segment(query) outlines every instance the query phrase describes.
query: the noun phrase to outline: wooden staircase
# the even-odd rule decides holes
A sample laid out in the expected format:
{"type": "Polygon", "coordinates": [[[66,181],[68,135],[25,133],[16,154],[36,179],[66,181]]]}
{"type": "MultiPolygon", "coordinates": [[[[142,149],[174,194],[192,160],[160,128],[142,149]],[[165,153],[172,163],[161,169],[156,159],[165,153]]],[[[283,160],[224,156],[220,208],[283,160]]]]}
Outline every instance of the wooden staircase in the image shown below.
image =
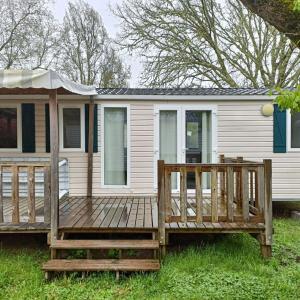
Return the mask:
{"type": "Polygon", "coordinates": [[[145,271],[158,271],[160,268],[160,261],[155,257],[159,251],[159,242],[156,240],[114,240],[110,239],[108,240],[57,240],[50,245],[51,253],[51,259],[47,262],[43,264],[42,269],[45,273],[45,278],[50,280],[50,275],[55,272],[77,272],[112,271],[116,272],[117,280],[119,276],[120,271],[126,272],[145,271]],[[130,259],[132,258],[122,259],[122,250],[153,250],[153,254],[154,258],[148,259],[130,259]],[[111,249],[118,250],[119,258],[115,259],[92,259],[92,251],[99,250],[109,250],[111,249]],[[83,259],[60,259],[60,253],[62,251],[77,250],[87,250],[87,258],[83,259]]]}

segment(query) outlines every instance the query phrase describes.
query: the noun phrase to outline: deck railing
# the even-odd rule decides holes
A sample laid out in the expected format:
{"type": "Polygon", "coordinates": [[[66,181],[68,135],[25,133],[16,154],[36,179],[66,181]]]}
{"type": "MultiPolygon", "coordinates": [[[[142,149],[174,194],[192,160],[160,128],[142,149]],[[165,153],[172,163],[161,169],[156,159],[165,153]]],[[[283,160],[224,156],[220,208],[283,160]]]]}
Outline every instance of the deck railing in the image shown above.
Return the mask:
{"type": "MultiPolygon", "coordinates": [[[[5,198],[10,194],[12,208],[11,217],[11,222],[14,224],[20,224],[20,182],[24,183],[25,179],[27,182],[27,193],[26,191],[27,199],[28,223],[36,223],[36,181],[40,180],[41,174],[43,174],[44,192],[44,223],[50,223],[50,163],[36,162],[32,163],[28,162],[24,163],[7,163],[1,162],[0,167],[0,223],[4,222],[4,182],[3,177],[11,176],[9,181],[11,184],[10,193],[7,193],[5,198]]],[[[24,201],[22,201],[23,206],[24,201]]]]}
{"type": "Polygon", "coordinates": [[[265,223],[267,233],[266,236],[271,242],[272,234],[272,215],[271,208],[272,204],[271,187],[271,160],[265,160],[261,163],[257,162],[246,161],[239,157],[235,159],[231,158],[225,158],[222,154],[220,157],[220,163],[214,164],[165,164],[163,160],[158,161],[158,191],[159,213],[159,232],[161,244],[165,245],[165,223],[178,222],[184,223],[191,222],[201,223],[206,222],[216,223],[223,222],[234,223],[238,222],[245,223],[265,223]],[[174,173],[180,174],[180,187],[178,192],[172,192],[172,184],[171,175],[174,173]],[[187,187],[187,173],[194,173],[195,181],[195,191],[191,194],[187,187]],[[208,192],[203,183],[204,173],[210,180],[210,188],[208,192]]]}

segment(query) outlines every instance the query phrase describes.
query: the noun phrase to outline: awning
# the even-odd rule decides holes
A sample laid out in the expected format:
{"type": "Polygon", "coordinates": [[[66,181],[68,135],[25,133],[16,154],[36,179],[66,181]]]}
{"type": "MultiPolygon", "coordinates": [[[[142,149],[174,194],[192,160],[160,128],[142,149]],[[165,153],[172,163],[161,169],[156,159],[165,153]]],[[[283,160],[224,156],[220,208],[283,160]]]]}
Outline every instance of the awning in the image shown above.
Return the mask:
{"type": "Polygon", "coordinates": [[[24,89],[29,88],[33,88],[40,89],[38,88],[49,89],[57,89],[62,88],[72,93],[80,95],[97,95],[96,86],[91,86],[83,85],[72,81],[64,77],[56,72],[52,70],[0,70],[0,88],[6,88],[10,89],[15,88],[19,88],[24,89]]]}

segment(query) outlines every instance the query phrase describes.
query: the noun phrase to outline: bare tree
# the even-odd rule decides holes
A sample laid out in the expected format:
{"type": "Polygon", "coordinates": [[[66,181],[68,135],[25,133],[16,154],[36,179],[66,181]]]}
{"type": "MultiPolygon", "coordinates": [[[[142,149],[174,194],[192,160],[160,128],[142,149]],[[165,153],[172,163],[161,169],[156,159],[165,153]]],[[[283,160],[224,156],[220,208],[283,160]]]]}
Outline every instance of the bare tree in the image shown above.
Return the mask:
{"type": "Polygon", "coordinates": [[[49,10],[47,0],[0,0],[0,13],[1,17],[0,26],[0,67],[5,69],[16,68],[27,68],[31,69],[42,68],[48,68],[56,56],[58,32],[58,26],[55,21],[53,16],[49,10]]]}
{"type": "Polygon", "coordinates": [[[206,86],[211,85],[219,87],[227,86],[231,87],[244,86],[255,87],[264,86],[268,87],[279,86],[294,86],[299,82],[300,70],[300,53],[283,34],[279,33],[275,28],[267,24],[260,18],[250,12],[238,1],[228,0],[222,5],[213,0],[128,0],[117,6],[114,12],[121,19],[123,29],[120,35],[120,44],[130,51],[138,51],[145,60],[145,69],[142,82],[152,86],[206,86]]]}
{"type": "Polygon", "coordinates": [[[110,40],[102,22],[100,15],[90,5],[80,0],[74,3],[69,2],[67,11],[64,19],[61,40],[62,50],[60,60],[60,71],[74,80],[86,84],[96,84],[102,87],[119,86],[127,85],[127,80],[129,76],[128,70],[117,55],[111,44],[110,40]]]}

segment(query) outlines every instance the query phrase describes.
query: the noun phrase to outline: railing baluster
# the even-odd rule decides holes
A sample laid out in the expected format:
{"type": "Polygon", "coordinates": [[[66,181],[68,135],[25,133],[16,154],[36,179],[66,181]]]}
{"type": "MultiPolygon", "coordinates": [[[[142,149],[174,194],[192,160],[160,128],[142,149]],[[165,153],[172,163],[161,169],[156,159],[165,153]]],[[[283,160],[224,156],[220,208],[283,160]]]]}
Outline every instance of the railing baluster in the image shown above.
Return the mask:
{"type": "MultiPolygon", "coordinates": [[[[220,175],[220,183],[221,203],[220,203],[222,208],[226,209],[226,199],[225,201],[226,193],[226,168],[224,168],[220,175]]],[[[225,163],[225,159],[224,155],[220,155],[220,161],[221,163],[225,163]]]]}
{"type": "Polygon", "coordinates": [[[181,167],[180,170],[180,208],[181,222],[187,222],[187,171],[185,167],[181,167]]]}
{"type": "Polygon", "coordinates": [[[218,182],[217,175],[218,175],[216,167],[212,167],[211,170],[211,206],[212,222],[218,222],[218,182]]]}
{"type": "Polygon", "coordinates": [[[28,188],[28,215],[29,223],[35,223],[36,219],[35,208],[35,170],[34,166],[30,166],[29,165],[27,174],[28,188]]]}
{"type": "Polygon", "coordinates": [[[263,213],[264,209],[265,195],[265,191],[264,193],[265,188],[264,177],[265,177],[264,172],[264,167],[258,167],[257,174],[257,192],[258,196],[257,203],[257,208],[260,213],[263,213]]]}
{"type": "Polygon", "coordinates": [[[172,196],[172,189],[171,172],[167,169],[166,168],[164,173],[165,179],[165,193],[164,193],[166,216],[165,215],[166,222],[169,222],[171,218],[171,214],[172,196]]]}
{"type": "Polygon", "coordinates": [[[242,167],[242,212],[244,221],[248,221],[250,216],[249,207],[249,173],[248,168],[244,167],[242,167]]]}
{"type": "Polygon", "coordinates": [[[231,167],[227,167],[227,208],[227,217],[229,222],[233,222],[234,212],[234,175],[233,168],[231,167]]]}
{"type": "Polygon", "coordinates": [[[12,182],[11,186],[12,192],[12,204],[13,208],[12,215],[12,223],[17,224],[20,222],[19,209],[19,173],[18,175],[19,170],[18,166],[14,165],[13,167],[12,165],[12,182]]]}
{"type": "Polygon", "coordinates": [[[249,173],[250,179],[250,203],[253,207],[254,205],[254,188],[253,183],[254,183],[253,179],[254,171],[250,171],[249,173]]]}
{"type": "Polygon", "coordinates": [[[44,223],[49,224],[51,220],[51,211],[50,194],[50,187],[51,189],[50,180],[50,168],[51,167],[48,166],[44,167],[44,223]]]}
{"type": "Polygon", "coordinates": [[[4,221],[4,215],[3,198],[3,169],[1,165],[0,167],[0,223],[3,223],[4,221]]]}
{"type": "Polygon", "coordinates": [[[195,170],[195,176],[196,194],[196,222],[199,223],[203,222],[203,205],[202,186],[202,176],[201,167],[196,167],[195,170]]]}

